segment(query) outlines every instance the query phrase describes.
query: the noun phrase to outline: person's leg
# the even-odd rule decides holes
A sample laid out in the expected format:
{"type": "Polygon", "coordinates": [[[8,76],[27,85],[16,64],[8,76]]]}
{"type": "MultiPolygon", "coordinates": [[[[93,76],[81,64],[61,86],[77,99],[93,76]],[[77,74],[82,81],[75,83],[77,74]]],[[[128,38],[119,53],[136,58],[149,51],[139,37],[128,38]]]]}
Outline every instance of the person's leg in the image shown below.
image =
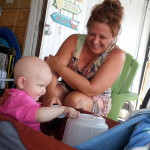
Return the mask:
{"type": "Polygon", "coordinates": [[[73,107],[77,109],[82,109],[86,111],[90,111],[91,113],[93,106],[93,102],[92,98],[87,96],[80,92],[75,91],[70,93],[69,93],[64,100],[63,103],[65,105],[73,107]]]}
{"type": "Polygon", "coordinates": [[[73,107],[77,109],[82,109],[86,111],[89,111],[95,113],[99,115],[107,116],[108,112],[109,114],[111,103],[111,97],[108,95],[106,95],[100,94],[96,96],[90,97],[87,96],[82,93],[75,91],[70,93],[69,93],[64,100],[63,103],[65,105],[73,107]]]}

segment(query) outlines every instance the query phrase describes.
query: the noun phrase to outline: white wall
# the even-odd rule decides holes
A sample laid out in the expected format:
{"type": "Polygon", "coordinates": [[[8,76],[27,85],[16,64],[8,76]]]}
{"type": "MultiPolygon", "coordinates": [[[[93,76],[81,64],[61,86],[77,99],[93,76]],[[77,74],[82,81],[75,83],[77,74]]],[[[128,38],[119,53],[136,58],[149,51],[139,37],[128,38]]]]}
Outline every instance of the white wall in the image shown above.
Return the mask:
{"type": "Polygon", "coordinates": [[[125,16],[123,21],[122,30],[117,43],[122,49],[128,52],[134,56],[136,58],[140,65],[139,69],[133,83],[132,90],[134,92],[138,92],[139,90],[140,83],[142,70],[143,66],[146,49],[147,43],[150,28],[149,24],[150,26],[150,13],[149,9],[146,9],[147,5],[147,0],[134,0],[130,1],[130,0],[127,1],[121,0],[122,3],[125,8],[125,16]],[[146,19],[145,17],[146,14],[146,19]]]}

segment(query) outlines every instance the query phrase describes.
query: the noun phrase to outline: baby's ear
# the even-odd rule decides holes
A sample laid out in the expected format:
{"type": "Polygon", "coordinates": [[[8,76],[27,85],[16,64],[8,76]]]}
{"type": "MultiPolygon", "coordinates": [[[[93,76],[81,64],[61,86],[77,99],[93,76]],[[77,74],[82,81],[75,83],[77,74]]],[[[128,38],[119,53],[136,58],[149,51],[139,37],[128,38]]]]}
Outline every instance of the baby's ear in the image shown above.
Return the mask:
{"type": "Polygon", "coordinates": [[[25,77],[21,76],[17,79],[17,84],[20,90],[21,88],[21,90],[24,89],[26,79],[25,81],[25,77]]]}

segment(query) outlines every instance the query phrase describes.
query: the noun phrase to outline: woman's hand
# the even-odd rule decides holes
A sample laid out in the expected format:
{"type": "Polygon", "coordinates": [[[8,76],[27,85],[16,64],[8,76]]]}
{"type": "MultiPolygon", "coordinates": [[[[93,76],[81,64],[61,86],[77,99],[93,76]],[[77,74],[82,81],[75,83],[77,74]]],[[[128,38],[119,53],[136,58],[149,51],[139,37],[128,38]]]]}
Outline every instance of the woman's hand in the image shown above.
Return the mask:
{"type": "Polygon", "coordinates": [[[59,68],[61,68],[62,63],[60,63],[60,62],[57,58],[56,56],[49,55],[49,57],[45,57],[44,59],[46,62],[50,67],[52,71],[58,72],[59,68]]]}

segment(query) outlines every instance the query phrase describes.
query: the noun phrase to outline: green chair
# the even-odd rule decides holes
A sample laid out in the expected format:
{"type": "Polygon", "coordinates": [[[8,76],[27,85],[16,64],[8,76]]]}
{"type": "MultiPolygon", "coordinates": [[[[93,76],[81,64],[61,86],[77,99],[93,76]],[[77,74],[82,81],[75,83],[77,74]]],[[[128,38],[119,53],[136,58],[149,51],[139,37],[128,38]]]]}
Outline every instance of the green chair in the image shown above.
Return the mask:
{"type": "Polygon", "coordinates": [[[120,75],[116,81],[113,85],[111,89],[112,89],[112,107],[107,117],[113,120],[116,120],[117,122],[119,115],[120,111],[124,103],[124,102],[128,102],[139,99],[138,98],[138,94],[136,93],[130,92],[130,88],[136,74],[138,69],[139,63],[128,53],[126,53],[126,58],[122,71],[120,75]]]}

